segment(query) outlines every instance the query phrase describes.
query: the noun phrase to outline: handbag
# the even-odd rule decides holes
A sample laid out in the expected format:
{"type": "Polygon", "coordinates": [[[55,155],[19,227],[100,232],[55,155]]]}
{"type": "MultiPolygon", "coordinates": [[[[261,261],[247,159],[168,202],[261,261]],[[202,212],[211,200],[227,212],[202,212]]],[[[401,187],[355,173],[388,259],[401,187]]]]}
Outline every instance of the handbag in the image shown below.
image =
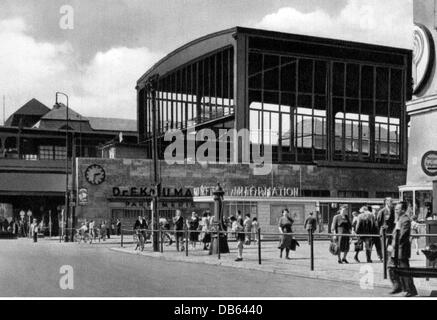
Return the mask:
{"type": "Polygon", "coordinates": [[[332,240],[331,241],[331,242],[329,246],[329,252],[333,255],[338,255],[340,249],[336,241],[332,240]]]}
{"type": "Polygon", "coordinates": [[[363,249],[363,242],[360,240],[359,240],[354,243],[354,247],[355,251],[362,251],[363,249]]]}

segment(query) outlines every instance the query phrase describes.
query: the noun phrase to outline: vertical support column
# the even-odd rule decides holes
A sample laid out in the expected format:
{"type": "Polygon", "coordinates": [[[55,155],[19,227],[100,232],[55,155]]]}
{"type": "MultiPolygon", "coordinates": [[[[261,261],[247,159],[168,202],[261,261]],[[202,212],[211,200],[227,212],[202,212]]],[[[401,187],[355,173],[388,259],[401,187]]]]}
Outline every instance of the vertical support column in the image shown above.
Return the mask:
{"type": "MultiPolygon", "coordinates": [[[[230,88],[234,91],[235,117],[235,129],[238,131],[242,129],[249,129],[249,107],[247,83],[248,73],[248,36],[240,33],[233,34],[235,40],[234,61],[234,88],[230,88]]],[[[239,145],[238,141],[234,141],[234,152],[237,156],[238,162],[242,163],[245,159],[250,161],[250,152],[249,148],[243,146],[250,141],[248,136],[243,136],[243,145],[239,145]]]]}

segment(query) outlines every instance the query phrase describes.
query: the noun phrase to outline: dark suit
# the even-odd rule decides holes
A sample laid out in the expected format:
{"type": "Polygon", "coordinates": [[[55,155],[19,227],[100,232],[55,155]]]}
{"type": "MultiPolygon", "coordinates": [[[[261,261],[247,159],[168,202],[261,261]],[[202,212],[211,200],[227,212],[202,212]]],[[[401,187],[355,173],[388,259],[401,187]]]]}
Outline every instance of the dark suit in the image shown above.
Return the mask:
{"type": "MultiPolygon", "coordinates": [[[[407,214],[403,214],[405,215],[400,216],[398,221],[400,229],[399,230],[399,238],[396,237],[396,228],[393,232],[392,239],[393,239],[391,245],[394,247],[390,261],[390,265],[393,266],[397,265],[402,268],[410,268],[409,261],[411,254],[411,244],[410,240],[411,228],[411,219],[407,214]]],[[[417,291],[412,277],[400,277],[396,275],[392,272],[390,272],[390,279],[393,284],[393,290],[397,291],[402,290],[402,291],[411,293],[416,295],[417,291]]]]}

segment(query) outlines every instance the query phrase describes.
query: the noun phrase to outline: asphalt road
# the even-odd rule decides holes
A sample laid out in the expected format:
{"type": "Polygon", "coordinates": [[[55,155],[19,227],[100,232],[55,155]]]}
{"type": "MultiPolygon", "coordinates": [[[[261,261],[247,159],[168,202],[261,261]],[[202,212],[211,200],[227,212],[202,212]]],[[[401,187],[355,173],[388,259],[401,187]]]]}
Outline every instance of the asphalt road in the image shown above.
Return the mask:
{"type": "Polygon", "coordinates": [[[93,245],[44,241],[34,243],[27,239],[0,240],[0,297],[202,297],[341,297],[388,297],[387,289],[375,288],[371,290],[363,290],[357,285],[332,281],[303,278],[257,271],[251,271],[211,265],[164,261],[159,259],[116,252],[109,249],[113,244],[97,244],[93,245]],[[75,289],[61,289],[60,281],[65,284],[66,275],[60,272],[62,266],[71,266],[73,273],[68,273],[75,289]]]}

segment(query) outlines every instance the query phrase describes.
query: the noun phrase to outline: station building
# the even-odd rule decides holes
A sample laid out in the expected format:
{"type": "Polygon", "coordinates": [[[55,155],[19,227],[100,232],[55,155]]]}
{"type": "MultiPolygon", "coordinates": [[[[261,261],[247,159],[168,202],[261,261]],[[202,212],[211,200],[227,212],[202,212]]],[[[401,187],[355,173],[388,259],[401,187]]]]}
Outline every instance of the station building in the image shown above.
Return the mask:
{"type": "MultiPolygon", "coordinates": [[[[53,234],[57,234],[62,212],[64,208],[68,174],[68,189],[70,193],[76,188],[74,179],[75,161],[78,157],[102,157],[101,147],[109,142],[122,140],[126,143],[137,143],[136,120],[109,118],[85,117],[76,112],[70,107],[68,111],[68,122],[66,121],[67,107],[60,103],[51,108],[47,107],[36,99],[32,99],[12,113],[0,129],[0,222],[6,219],[10,222],[11,218],[22,219],[22,214],[27,222],[32,217],[44,222],[46,227],[51,221],[53,234]],[[67,123],[68,125],[68,148],[66,142],[67,136],[67,123]]],[[[75,200],[71,194],[70,199],[75,200]]]]}
{"type": "MultiPolygon", "coordinates": [[[[277,231],[277,221],[282,208],[288,208],[295,215],[295,231],[301,228],[309,211],[319,211],[326,228],[341,204],[347,204],[350,212],[365,204],[382,204],[385,196],[399,197],[398,187],[406,183],[407,153],[407,124],[406,101],[411,99],[411,50],[246,28],[236,27],[208,35],[186,44],[170,53],[148,70],[137,82],[137,115],[138,145],[115,142],[106,144],[102,150],[105,158],[78,158],[77,163],[77,191],[83,200],[76,210],[77,217],[134,219],[139,214],[150,214],[151,189],[154,180],[153,148],[156,142],[158,175],[162,190],[158,209],[161,215],[171,216],[180,207],[187,216],[192,211],[213,210],[212,190],[218,181],[225,190],[224,203],[225,216],[240,210],[258,219],[264,231],[277,231]],[[164,137],[172,130],[179,130],[188,145],[202,129],[211,129],[217,136],[225,129],[247,130],[250,144],[249,161],[241,144],[227,142],[227,160],[198,162],[185,153],[183,163],[169,164],[164,155],[173,142],[164,137]],[[266,151],[272,160],[272,170],[263,175],[256,174],[253,162],[253,148],[266,151]]],[[[207,139],[201,138],[195,144],[197,151],[207,139]]]]}

